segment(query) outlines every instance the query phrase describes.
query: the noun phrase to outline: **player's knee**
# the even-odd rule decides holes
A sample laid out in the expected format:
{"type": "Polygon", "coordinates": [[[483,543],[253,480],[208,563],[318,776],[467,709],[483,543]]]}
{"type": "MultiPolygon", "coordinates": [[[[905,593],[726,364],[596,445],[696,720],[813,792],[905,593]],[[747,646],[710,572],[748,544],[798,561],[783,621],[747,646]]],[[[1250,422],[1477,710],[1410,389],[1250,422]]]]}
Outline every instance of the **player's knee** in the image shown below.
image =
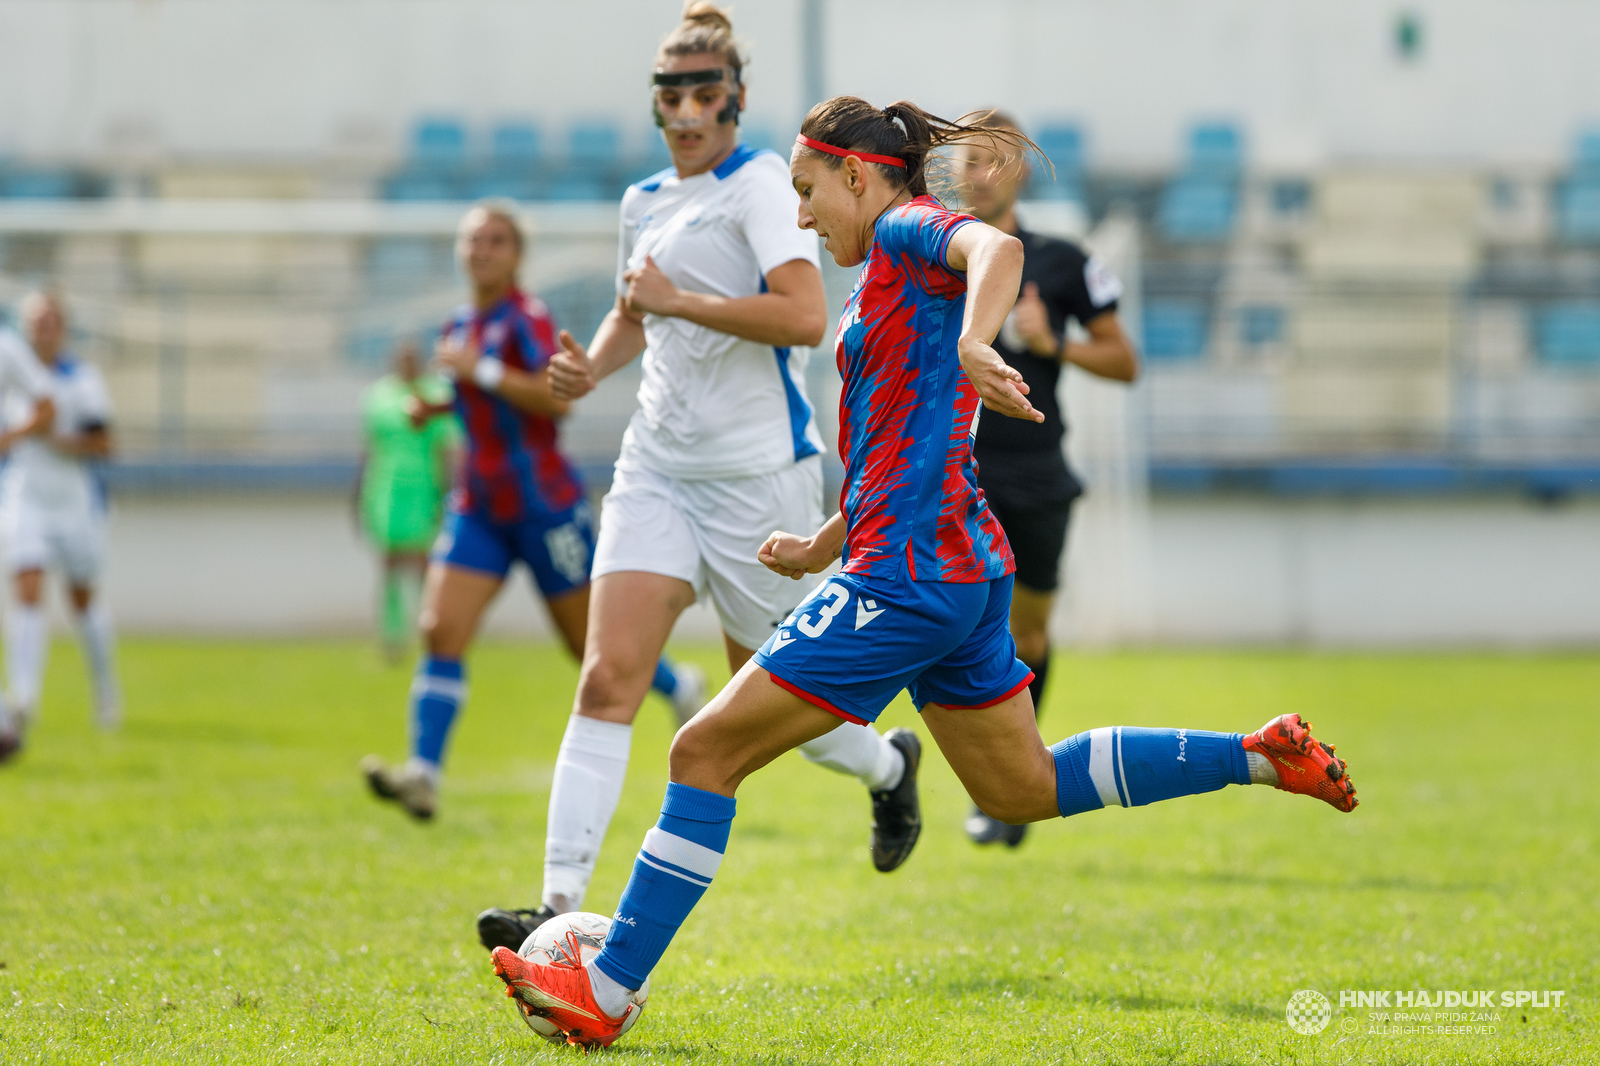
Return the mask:
{"type": "Polygon", "coordinates": [[[579,713],[630,704],[642,696],[641,687],[647,687],[649,675],[638,665],[602,653],[586,659],[579,681],[576,704],[579,713]]]}
{"type": "Polygon", "coordinates": [[[719,791],[737,783],[737,768],[727,756],[725,745],[720,742],[714,724],[707,718],[695,718],[679,729],[669,750],[669,774],[671,780],[709,790],[719,791]]]}

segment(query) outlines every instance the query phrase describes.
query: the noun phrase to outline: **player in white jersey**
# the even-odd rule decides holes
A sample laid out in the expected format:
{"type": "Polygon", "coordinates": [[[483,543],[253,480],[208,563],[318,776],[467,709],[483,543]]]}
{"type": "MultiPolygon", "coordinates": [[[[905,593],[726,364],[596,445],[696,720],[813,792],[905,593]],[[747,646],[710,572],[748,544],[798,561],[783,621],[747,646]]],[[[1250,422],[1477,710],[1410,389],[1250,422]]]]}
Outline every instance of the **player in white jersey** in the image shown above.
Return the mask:
{"type": "MultiPolygon", "coordinates": [[[[541,907],[530,911],[489,910],[479,916],[479,934],[486,947],[517,947],[540,920],[580,907],[625,776],[633,718],[649,686],[652,669],[680,613],[700,596],[709,596],[721,620],[729,666],[736,673],[816,584],[779,577],[756,559],[761,543],[774,529],[813,528],[822,522],[821,440],[805,390],[803,356],[793,348],[821,343],[827,316],[816,237],[797,228],[798,203],[783,158],[739,143],[738,114],[744,105],[743,62],[726,15],[708,2],[695,2],[660,48],[652,81],[655,113],[674,165],[629,189],[622,200],[617,303],[585,352],[566,332],[550,370],[555,393],[574,400],[643,352],[639,406],[626,431],[611,490],[603,500],[587,642],[575,708],[560,750],[550,800],[541,907]]],[[[921,828],[915,777],[921,747],[912,732],[845,724],[801,748],[807,759],[860,778],[873,795],[873,852],[876,868],[891,871],[908,857],[921,828]]]]}
{"type": "MultiPolygon", "coordinates": [[[[95,720],[102,728],[113,728],[120,722],[121,704],[114,663],[114,634],[109,613],[95,592],[103,561],[105,533],[105,496],[91,464],[111,455],[110,398],[99,370],[66,350],[67,322],[61,302],[53,293],[35,292],[23,300],[21,316],[28,340],[43,369],[54,404],[54,419],[48,431],[31,433],[12,443],[4,472],[0,474],[0,531],[4,538],[6,567],[13,580],[13,604],[5,622],[7,703],[25,721],[36,712],[49,642],[48,624],[42,604],[45,570],[54,566],[62,572],[93,685],[95,720]]],[[[3,401],[6,425],[26,424],[34,417],[33,389],[9,388],[3,401]]]]}

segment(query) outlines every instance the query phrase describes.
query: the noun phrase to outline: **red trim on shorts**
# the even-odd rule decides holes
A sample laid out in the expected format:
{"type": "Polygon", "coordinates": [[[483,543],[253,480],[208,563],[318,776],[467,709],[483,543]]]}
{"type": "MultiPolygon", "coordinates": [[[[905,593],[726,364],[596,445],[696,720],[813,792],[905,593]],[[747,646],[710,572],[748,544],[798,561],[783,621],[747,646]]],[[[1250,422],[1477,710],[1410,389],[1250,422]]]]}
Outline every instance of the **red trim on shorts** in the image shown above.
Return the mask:
{"type": "Polygon", "coordinates": [[[952,710],[969,710],[984,709],[995,706],[1012,698],[1028,687],[1035,678],[1035,674],[1030,670],[1026,678],[1015,687],[999,697],[977,705],[958,707],[938,704],[952,710]]]}
{"type": "Polygon", "coordinates": [[[807,702],[839,717],[845,721],[861,725],[871,725],[868,721],[841,709],[819,696],[808,692],[785,680],[769,670],[769,675],[774,683],[785,690],[807,702]]]}

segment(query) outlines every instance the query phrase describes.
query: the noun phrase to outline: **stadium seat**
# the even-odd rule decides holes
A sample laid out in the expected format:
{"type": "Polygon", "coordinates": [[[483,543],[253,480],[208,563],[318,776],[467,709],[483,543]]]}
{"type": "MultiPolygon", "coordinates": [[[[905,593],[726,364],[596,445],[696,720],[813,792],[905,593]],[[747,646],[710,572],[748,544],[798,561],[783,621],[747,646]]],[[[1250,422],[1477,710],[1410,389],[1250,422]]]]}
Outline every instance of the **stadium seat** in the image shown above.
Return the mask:
{"type": "Polygon", "coordinates": [[[1190,131],[1189,155],[1182,173],[1170,182],[1163,191],[1158,211],[1158,220],[1165,237],[1176,243],[1222,241],[1231,233],[1237,212],[1238,186],[1243,170],[1242,138],[1236,127],[1223,123],[1199,124],[1190,131]]]}
{"type": "Polygon", "coordinates": [[[412,163],[441,168],[454,168],[465,164],[467,141],[465,129],[460,121],[449,118],[427,118],[418,121],[414,128],[410,155],[412,163]]]}
{"type": "Polygon", "coordinates": [[[525,201],[539,198],[542,192],[543,162],[541,132],[535,125],[523,122],[504,122],[492,128],[490,140],[491,154],[486,168],[474,175],[468,183],[469,194],[474,198],[502,197],[525,201]]]}
{"type": "Polygon", "coordinates": [[[1237,201],[1237,190],[1234,184],[1197,176],[1184,176],[1169,184],[1162,196],[1159,212],[1160,225],[1166,237],[1174,242],[1197,242],[1225,240],[1232,229],[1237,201]]]}
{"type": "Polygon", "coordinates": [[[458,120],[447,118],[423,118],[413,128],[409,157],[403,169],[382,182],[386,199],[401,201],[458,200],[467,194],[464,186],[467,140],[465,128],[458,120]]]}
{"type": "Polygon", "coordinates": [[[1065,124],[1048,124],[1040,127],[1034,139],[1054,169],[1054,181],[1051,180],[1050,169],[1038,160],[1029,160],[1034,172],[1030,185],[1030,195],[1037,199],[1085,201],[1083,186],[1084,156],[1082,136],[1077,126],[1065,124]]]}
{"type": "Polygon", "coordinates": [[[1573,170],[1568,178],[1557,185],[1556,198],[1557,229],[1563,241],[1577,244],[1600,243],[1600,130],[1589,130],[1579,135],[1575,147],[1573,170]]]}
{"type": "Polygon", "coordinates": [[[1600,302],[1584,301],[1571,301],[1546,306],[1536,317],[1536,344],[1540,360],[1547,365],[1562,366],[1600,366],[1600,302]]]}
{"type": "Polygon", "coordinates": [[[0,176],[0,191],[5,197],[15,199],[66,199],[78,195],[78,184],[74,175],[65,171],[22,171],[0,176]]]}
{"type": "Polygon", "coordinates": [[[1285,309],[1275,305],[1247,305],[1239,308],[1239,339],[1242,344],[1252,348],[1281,342],[1285,335],[1285,309]]]}
{"type": "Polygon", "coordinates": [[[1143,339],[1145,355],[1152,361],[1176,361],[1198,359],[1204,355],[1207,345],[1207,317],[1203,305],[1197,301],[1181,300],[1152,300],[1147,303],[1143,312],[1143,339]]]}
{"type": "Polygon", "coordinates": [[[537,164],[542,156],[542,137],[539,129],[530,123],[507,122],[495,126],[491,133],[491,162],[496,166],[524,166],[537,164]]]}
{"type": "Polygon", "coordinates": [[[619,130],[611,123],[579,123],[569,131],[568,158],[573,162],[587,165],[610,166],[618,162],[620,138],[619,130]]]}
{"type": "Polygon", "coordinates": [[[1204,175],[1223,180],[1237,180],[1243,169],[1242,139],[1237,128],[1227,123],[1199,124],[1190,131],[1190,155],[1187,168],[1189,174],[1204,175]]]}

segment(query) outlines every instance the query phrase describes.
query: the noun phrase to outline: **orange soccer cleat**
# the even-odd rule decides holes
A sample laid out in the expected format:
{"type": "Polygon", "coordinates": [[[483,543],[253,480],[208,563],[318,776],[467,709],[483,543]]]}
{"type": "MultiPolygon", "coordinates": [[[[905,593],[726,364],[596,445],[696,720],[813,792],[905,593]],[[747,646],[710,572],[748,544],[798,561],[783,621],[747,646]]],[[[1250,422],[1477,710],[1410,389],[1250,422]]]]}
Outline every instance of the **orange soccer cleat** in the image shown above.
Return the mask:
{"type": "Polygon", "coordinates": [[[580,963],[537,965],[501,945],[492,951],[494,972],[506,983],[508,997],[516,999],[524,1014],[541,1016],[564,1033],[568,1044],[585,1048],[608,1046],[627,1029],[640,1008],[632,1002],[622,1017],[614,1018],[607,1016],[595,1002],[588,973],[580,963]]]}
{"type": "Polygon", "coordinates": [[[1307,795],[1323,800],[1342,812],[1351,812],[1357,805],[1356,790],[1349,778],[1345,762],[1334,755],[1335,748],[1312,737],[1310,723],[1304,722],[1298,714],[1290,713],[1274,718],[1257,731],[1244,737],[1243,746],[1247,752],[1254,752],[1268,759],[1278,775],[1277,789],[1307,795]]]}

